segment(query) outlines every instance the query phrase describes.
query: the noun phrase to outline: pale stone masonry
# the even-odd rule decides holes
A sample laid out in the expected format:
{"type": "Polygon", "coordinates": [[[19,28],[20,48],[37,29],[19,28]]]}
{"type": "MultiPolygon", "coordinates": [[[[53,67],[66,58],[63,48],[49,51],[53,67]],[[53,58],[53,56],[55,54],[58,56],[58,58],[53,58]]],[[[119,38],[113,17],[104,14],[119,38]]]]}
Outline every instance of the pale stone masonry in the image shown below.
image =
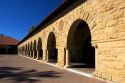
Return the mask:
{"type": "MultiPolygon", "coordinates": [[[[54,39],[55,44],[55,48],[56,48],[58,52],[57,55],[57,64],[55,64],[59,67],[70,67],[70,59],[71,57],[68,49],[71,47],[71,43],[75,43],[73,47],[75,46],[76,48],[78,47],[76,43],[79,40],[83,38],[84,39],[80,41],[84,41],[85,37],[84,38],[85,35],[89,35],[88,32],[90,32],[92,48],[93,46],[95,49],[95,72],[93,72],[93,76],[99,78],[118,83],[125,83],[125,0],[77,0],[71,5],[70,5],[49,21],[48,21],[43,25],[36,28],[42,28],[40,29],[35,31],[28,36],[18,45],[19,53],[20,54],[24,54],[30,57],[38,56],[39,52],[38,51],[38,47],[40,46],[39,50],[40,49],[42,49],[42,59],[41,59],[44,63],[48,62],[49,52],[48,48],[54,48],[50,45],[52,45],[50,41],[54,39]],[[90,31],[87,32],[87,31],[83,29],[84,35],[84,36],[79,36],[73,37],[76,35],[72,33],[75,33],[77,26],[82,22],[86,22],[85,28],[88,24],[88,27],[90,31]],[[40,37],[42,45],[39,45],[38,40],[40,37]],[[48,37],[51,36],[50,33],[53,33],[52,37],[48,37]],[[76,38],[78,39],[74,39],[75,38],[76,38]]],[[[77,30],[79,31],[75,34],[78,35],[80,34],[77,34],[82,30],[77,30]]],[[[82,43],[78,44],[82,46],[82,43]]],[[[76,57],[74,56],[72,55],[72,57],[76,57]]]]}

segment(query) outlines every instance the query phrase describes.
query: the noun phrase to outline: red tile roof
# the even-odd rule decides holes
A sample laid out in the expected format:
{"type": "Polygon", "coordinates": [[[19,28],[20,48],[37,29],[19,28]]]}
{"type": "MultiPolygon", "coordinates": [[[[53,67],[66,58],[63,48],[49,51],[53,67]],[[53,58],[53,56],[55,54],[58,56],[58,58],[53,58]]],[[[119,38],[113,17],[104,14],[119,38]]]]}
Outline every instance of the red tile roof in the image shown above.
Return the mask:
{"type": "Polygon", "coordinates": [[[0,45],[16,45],[20,42],[19,41],[13,38],[5,36],[0,36],[0,45]]]}

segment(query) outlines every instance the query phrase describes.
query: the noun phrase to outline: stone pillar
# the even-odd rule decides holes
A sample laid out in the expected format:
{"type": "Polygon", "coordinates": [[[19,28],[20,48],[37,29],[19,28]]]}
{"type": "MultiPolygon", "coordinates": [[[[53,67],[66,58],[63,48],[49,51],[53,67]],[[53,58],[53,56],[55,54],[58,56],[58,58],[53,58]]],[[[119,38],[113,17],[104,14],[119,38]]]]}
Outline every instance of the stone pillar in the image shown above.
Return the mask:
{"type": "Polygon", "coordinates": [[[26,53],[24,49],[24,54],[23,54],[25,57],[26,53]]]}
{"type": "Polygon", "coordinates": [[[35,58],[39,60],[39,50],[37,50],[37,58],[35,58]]]}
{"type": "Polygon", "coordinates": [[[27,56],[27,51],[25,49],[25,56],[27,56]]]}
{"type": "Polygon", "coordinates": [[[21,52],[21,55],[23,55],[23,49],[21,52]]]}
{"type": "Polygon", "coordinates": [[[46,51],[46,62],[49,62],[49,52],[47,48],[46,51]]]}
{"type": "Polygon", "coordinates": [[[34,59],[35,52],[36,51],[32,50],[32,58],[34,59]]]}
{"type": "Polygon", "coordinates": [[[23,49],[23,56],[25,56],[25,51],[23,49]]]}
{"type": "Polygon", "coordinates": [[[66,60],[65,58],[66,63],[64,67],[67,68],[71,67],[70,66],[70,57],[69,50],[67,49],[65,49],[65,56],[66,60]]]}
{"type": "Polygon", "coordinates": [[[21,51],[21,56],[22,54],[22,49],[21,51]]]}
{"type": "Polygon", "coordinates": [[[25,56],[27,56],[26,51],[25,49],[25,56]]]}
{"type": "Polygon", "coordinates": [[[30,50],[30,58],[32,58],[32,50],[30,50]]]}
{"type": "Polygon", "coordinates": [[[20,55],[22,55],[22,51],[20,49],[20,55]]]}
{"type": "Polygon", "coordinates": [[[25,56],[27,56],[26,52],[27,52],[25,49],[25,56]]]}
{"type": "Polygon", "coordinates": [[[23,49],[23,56],[25,56],[25,51],[23,49]]]}
{"type": "Polygon", "coordinates": [[[28,58],[29,56],[29,49],[28,51],[28,58]]]}
{"type": "Polygon", "coordinates": [[[43,49],[43,54],[42,61],[45,62],[46,62],[46,58],[47,54],[46,50],[48,49],[44,48],[43,49]]]}
{"type": "Polygon", "coordinates": [[[18,50],[18,55],[20,55],[19,51],[18,50]]]}
{"type": "Polygon", "coordinates": [[[37,50],[35,50],[34,57],[35,55],[35,59],[37,59],[37,50]]]}
{"type": "Polygon", "coordinates": [[[28,49],[27,51],[27,58],[28,56],[28,49]]]}

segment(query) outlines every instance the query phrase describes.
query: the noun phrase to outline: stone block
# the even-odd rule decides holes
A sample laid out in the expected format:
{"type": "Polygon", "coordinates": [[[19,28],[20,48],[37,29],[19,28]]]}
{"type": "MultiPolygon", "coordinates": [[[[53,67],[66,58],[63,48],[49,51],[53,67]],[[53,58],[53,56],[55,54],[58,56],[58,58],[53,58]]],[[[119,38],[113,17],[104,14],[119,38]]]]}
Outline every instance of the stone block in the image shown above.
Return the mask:
{"type": "Polygon", "coordinates": [[[120,32],[119,35],[119,39],[125,39],[125,32],[120,32]]]}
{"type": "Polygon", "coordinates": [[[112,77],[112,81],[116,83],[120,83],[120,77],[116,75],[113,75],[112,77]]]}
{"type": "Polygon", "coordinates": [[[124,0],[118,0],[115,2],[115,6],[118,7],[119,11],[121,9],[124,9],[125,7],[125,5],[124,0]]]}
{"type": "Polygon", "coordinates": [[[120,18],[122,18],[124,15],[124,11],[120,10],[122,11],[117,11],[113,13],[113,18],[114,20],[120,18]]]}
{"type": "Polygon", "coordinates": [[[114,5],[114,4],[115,3],[111,2],[105,5],[105,12],[110,10],[113,9],[114,5]]]}
{"type": "Polygon", "coordinates": [[[109,39],[116,39],[120,36],[116,33],[109,33],[108,36],[109,39]]]}
{"type": "Polygon", "coordinates": [[[125,24],[125,16],[121,18],[119,18],[119,24],[122,25],[120,24],[125,24]]]}
{"type": "Polygon", "coordinates": [[[110,27],[115,26],[119,24],[119,21],[117,20],[112,20],[108,21],[106,26],[110,27]]]}

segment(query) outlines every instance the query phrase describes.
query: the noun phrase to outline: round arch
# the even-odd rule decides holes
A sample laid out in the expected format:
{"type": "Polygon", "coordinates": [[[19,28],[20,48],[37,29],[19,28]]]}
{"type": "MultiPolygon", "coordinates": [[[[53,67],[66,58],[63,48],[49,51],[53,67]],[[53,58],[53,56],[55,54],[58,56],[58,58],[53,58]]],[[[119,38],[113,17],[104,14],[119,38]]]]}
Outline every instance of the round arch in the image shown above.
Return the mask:
{"type": "Polygon", "coordinates": [[[27,56],[28,47],[27,43],[26,46],[25,55],[27,56]]]}
{"type": "Polygon", "coordinates": [[[27,46],[28,52],[28,58],[30,54],[30,44],[28,42],[28,48],[27,46]]]}
{"type": "Polygon", "coordinates": [[[92,42],[91,37],[91,33],[88,25],[84,20],[80,19],[79,19],[75,21],[71,26],[68,33],[67,40],[67,46],[69,59],[68,59],[71,66],[72,67],[95,67],[95,49],[96,48],[92,47],[91,40],[92,42]]]}
{"type": "Polygon", "coordinates": [[[42,44],[42,40],[39,36],[37,45],[38,55],[38,59],[43,59],[43,53],[42,44]]]}
{"type": "Polygon", "coordinates": [[[57,51],[58,53],[56,46],[56,38],[54,33],[52,32],[50,32],[47,40],[47,44],[48,56],[47,55],[48,59],[48,62],[56,63],[55,62],[57,63],[57,59],[58,55],[57,51]]]}
{"type": "Polygon", "coordinates": [[[31,40],[30,47],[30,56],[32,59],[33,55],[33,44],[31,40]]]}
{"type": "Polygon", "coordinates": [[[33,49],[34,53],[33,51],[34,55],[33,53],[35,60],[37,57],[37,51],[36,44],[36,40],[34,40],[33,49]]]}

